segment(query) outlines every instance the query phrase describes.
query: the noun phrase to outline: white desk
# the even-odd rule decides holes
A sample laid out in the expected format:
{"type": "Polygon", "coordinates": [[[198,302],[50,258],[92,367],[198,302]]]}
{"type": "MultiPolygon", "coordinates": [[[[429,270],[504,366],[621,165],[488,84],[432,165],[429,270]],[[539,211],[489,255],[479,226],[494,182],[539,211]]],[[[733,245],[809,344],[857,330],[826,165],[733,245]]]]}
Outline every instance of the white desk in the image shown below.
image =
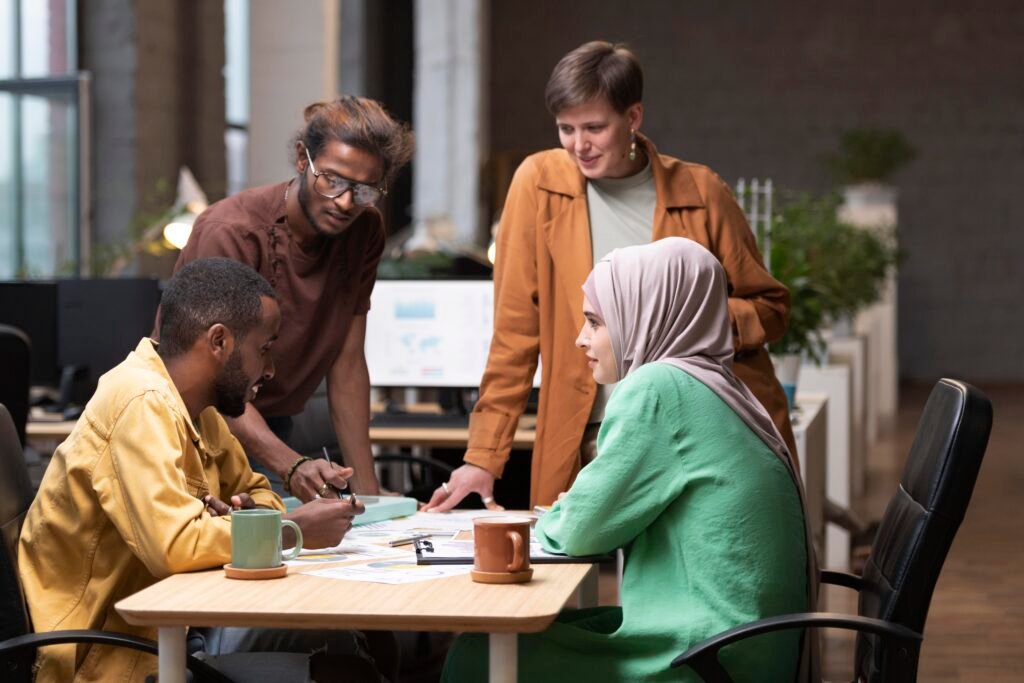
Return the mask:
{"type": "MultiPolygon", "coordinates": [[[[848,510],[851,505],[850,459],[852,386],[849,367],[845,365],[827,365],[823,366],[803,365],[800,375],[800,387],[809,392],[824,394],[828,397],[827,406],[826,495],[832,502],[848,510]]],[[[827,524],[825,535],[825,555],[820,558],[823,567],[845,571],[849,569],[849,531],[834,524],[827,524]]]]}
{"type": "Polygon", "coordinates": [[[818,555],[822,558],[825,549],[824,526],[824,509],[826,493],[827,443],[827,395],[799,391],[796,398],[797,408],[793,417],[793,428],[805,491],[805,499],[811,532],[818,555]]]}
{"type": "Polygon", "coordinates": [[[855,326],[857,332],[867,336],[869,407],[877,416],[877,434],[889,433],[895,425],[898,402],[898,381],[897,306],[895,275],[890,273],[882,300],[859,314],[855,326]]]}
{"type": "Polygon", "coordinates": [[[877,435],[877,417],[874,412],[868,410],[868,394],[869,390],[867,366],[867,342],[863,334],[850,336],[831,336],[827,338],[829,360],[830,364],[845,365],[849,366],[852,386],[852,395],[850,451],[850,475],[852,496],[856,499],[864,494],[866,486],[866,473],[867,449],[872,442],[869,435],[873,438],[877,435]]]}

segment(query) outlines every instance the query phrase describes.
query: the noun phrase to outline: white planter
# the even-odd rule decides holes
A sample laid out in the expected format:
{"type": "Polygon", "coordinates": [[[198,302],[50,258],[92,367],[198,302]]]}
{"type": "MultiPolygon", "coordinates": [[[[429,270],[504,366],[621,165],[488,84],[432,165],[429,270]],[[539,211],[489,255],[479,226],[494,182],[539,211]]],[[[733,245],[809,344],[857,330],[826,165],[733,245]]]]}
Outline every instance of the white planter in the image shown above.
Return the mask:
{"type": "MultiPolygon", "coordinates": [[[[895,268],[889,275],[881,300],[860,313],[855,323],[855,331],[869,338],[868,362],[869,382],[873,393],[869,398],[878,417],[878,422],[883,431],[888,431],[894,426],[898,401],[898,364],[897,295],[895,268]]],[[[865,183],[843,188],[844,202],[837,212],[840,220],[859,227],[890,227],[898,225],[897,192],[894,187],[877,183],[865,183]]]]}
{"type": "Polygon", "coordinates": [[[780,383],[786,395],[789,406],[791,411],[795,406],[795,397],[801,363],[801,356],[797,354],[786,354],[784,355],[773,355],[771,356],[776,376],[780,383]]]}
{"type": "Polygon", "coordinates": [[[830,328],[833,336],[841,338],[848,338],[854,336],[854,323],[853,318],[849,315],[843,315],[836,318],[832,323],[830,328]]]}
{"type": "Polygon", "coordinates": [[[841,221],[860,227],[870,227],[893,226],[897,224],[897,203],[898,193],[895,187],[879,183],[863,183],[843,188],[843,203],[837,212],[841,221]]]}

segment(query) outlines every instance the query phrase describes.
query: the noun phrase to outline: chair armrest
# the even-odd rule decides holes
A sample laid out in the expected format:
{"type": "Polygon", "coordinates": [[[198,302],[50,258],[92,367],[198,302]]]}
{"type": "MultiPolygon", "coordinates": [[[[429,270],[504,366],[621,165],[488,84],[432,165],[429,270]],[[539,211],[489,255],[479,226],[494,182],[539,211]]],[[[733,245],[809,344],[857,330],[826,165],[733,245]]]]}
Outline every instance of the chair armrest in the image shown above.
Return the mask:
{"type": "MultiPolygon", "coordinates": [[[[150,640],[109,631],[78,629],[34,633],[10,638],[0,643],[0,660],[5,655],[22,650],[62,644],[87,643],[129,648],[154,655],[158,654],[157,642],[150,640]]],[[[189,655],[186,667],[198,676],[198,680],[214,683],[234,683],[231,679],[208,664],[189,655]]]]}
{"type": "Polygon", "coordinates": [[[692,647],[674,659],[671,664],[672,669],[685,665],[693,669],[706,683],[734,683],[718,659],[718,651],[734,642],[765,633],[796,628],[821,627],[841,628],[861,632],[868,632],[913,644],[919,643],[923,638],[922,634],[895,623],[861,616],[832,613],[798,613],[767,618],[739,626],[712,637],[692,647]]]}
{"type": "Polygon", "coordinates": [[[824,583],[846,587],[859,592],[864,589],[865,583],[862,577],[849,573],[830,570],[822,570],[820,573],[820,581],[824,583]]]}

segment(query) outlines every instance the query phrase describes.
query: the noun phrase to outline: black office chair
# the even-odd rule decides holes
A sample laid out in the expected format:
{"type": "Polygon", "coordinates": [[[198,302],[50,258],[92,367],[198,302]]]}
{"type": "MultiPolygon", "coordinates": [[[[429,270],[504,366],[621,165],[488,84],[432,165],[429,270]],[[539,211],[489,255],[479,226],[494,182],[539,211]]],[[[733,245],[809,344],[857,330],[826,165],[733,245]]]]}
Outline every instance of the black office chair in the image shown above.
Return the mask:
{"type": "Polygon", "coordinates": [[[862,577],[840,572],[822,571],[821,581],[850,588],[859,592],[858,614],[809,613],[775,616],[732,629],[692,647],[671,662],[672,668],[688,665],[708,683],[732,683],[731,679],[717,659],[722,647],[764,633],[795,628],[832,627],[857,631],[854,671],[857,683],[907,683],[916,681],[920,646],[931,597],[947,553],[966,512],[989,437],[992,421],[992,406],[978,389],[957,380],[943,379],[936,384],[923,411],[899,487],[886,509],[862,577]]]}
{"type": "Polygon", "coordinates": [[[432,457],[393,452],[381,454],[375,457],[375,463],[385,464],[398,463],[406,465],[405,476],[399,478],[406,480],[403,485],[399,487],[399,481],[389,481],[386,476],[383,482],[385,486],[405,496],[413,498],[425,503],[429,501],[435,491],[442,483],[449,480],[454,468],[447,464],[432,457]]]}
{"type": "MultiPolygon", "coordinates": [[[[4,405],[0,405],[0,533],[3,537],[0,552],[0,678],[8,683],[29,683],[33,680],[32,667],[38,647],[72,643],[86,643],[130,648],[157,655],[157,644],[153,641],[128,635],[96,630],[64,630],[33,634],[29,616],[21,589],[17,567],[17,547],[22,524],[33,499],[33,492],[10,414],[4,405]]],[[[189,657],[188,666],[194,680],[215,683],[231,683],[231,680],[202,661],[189,657]]]]}
{"type": "Polygon", "coordinates": [[[0,383],[0,403],[6,406],[12,418],[21,445],[25,446],[25,435],[29,406],[31,358],[31,343],[29,337],[20,329],[7,325],[0,325],[0,373],[4,378],[0,383]]]}

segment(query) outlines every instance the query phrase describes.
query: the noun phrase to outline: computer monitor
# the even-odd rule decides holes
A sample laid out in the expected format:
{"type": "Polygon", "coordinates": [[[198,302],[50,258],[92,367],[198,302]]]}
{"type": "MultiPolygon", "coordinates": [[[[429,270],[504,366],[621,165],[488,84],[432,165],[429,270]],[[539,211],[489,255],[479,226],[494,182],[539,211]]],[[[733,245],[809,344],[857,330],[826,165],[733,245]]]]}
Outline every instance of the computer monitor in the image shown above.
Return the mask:
{"type": "MultiPolygon", "coordinates": [[[[371,384],[378,387],[440,387],[463,388],[478,387],[486,365],[493,328],[493,282],[489,280],[466,281],[424,280],[379,280],[375,286],[368,316],[365,349],[371,384]]],[[[533,386],[540,386],[539,364],[533,386]]]]}
{"type": "Polygon", "coordinates": [[[30,383],[35,386],[56,386],[60,378],[60,371],[57,361],[57,284],[51,281],[0,281],[0,323],[18,328],[28,336],[31,342],[31,358],[30,383]]]}
{"type": "Polygon", "coordinates": [[[58,299],[57,319],[58,323],[57,361],[61,368],[72,367],[87,368],[74,392],[73,400],[77,403],[83,402],[90,397],[100,376],[121,362],[137,345],[141,338],[151,334],[160,299],[159,281],[151,278],[97,278],[93,279],[67,279],[57,281],[58,299]]]}

